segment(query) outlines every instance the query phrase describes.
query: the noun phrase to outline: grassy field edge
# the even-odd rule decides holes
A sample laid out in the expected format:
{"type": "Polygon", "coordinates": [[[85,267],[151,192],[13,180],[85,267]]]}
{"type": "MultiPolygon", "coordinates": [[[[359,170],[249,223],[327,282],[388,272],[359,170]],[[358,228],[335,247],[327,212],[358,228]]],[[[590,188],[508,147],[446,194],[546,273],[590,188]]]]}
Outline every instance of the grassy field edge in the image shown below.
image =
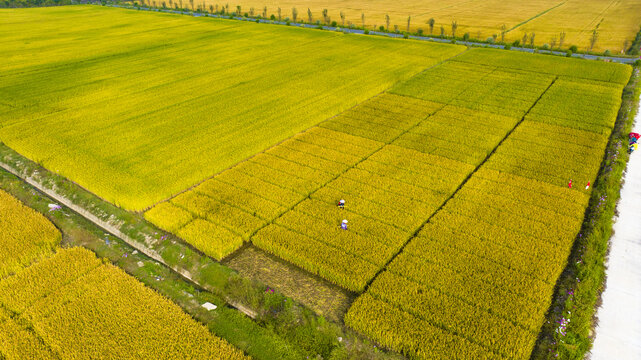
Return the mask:
{"type": "Polygon", "coordinates": [[[605,282],[606,258],[618,201],[623,177],[629,157],[627,150],[628,133],[631,131],[638,108],[639,97],[641,93],[640,74],[641,64],[636,64],[632,75],[622,94],[622,104],[604,156],[600,171],[593,190],[582,228],[575,242],[566,268],[557,282],[554,297],[544,325],[542,329],[531,359],[583,359],[592,345],[596,311],[605,282]]]}

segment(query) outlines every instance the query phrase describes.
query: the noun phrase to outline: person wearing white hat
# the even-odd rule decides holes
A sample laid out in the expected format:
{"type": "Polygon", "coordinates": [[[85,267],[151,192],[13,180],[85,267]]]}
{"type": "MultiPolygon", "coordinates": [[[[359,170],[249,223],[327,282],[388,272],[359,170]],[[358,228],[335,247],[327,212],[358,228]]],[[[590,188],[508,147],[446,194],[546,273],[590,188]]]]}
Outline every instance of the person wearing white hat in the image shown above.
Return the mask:
{"type": "Polygon", "coordinates": [[[346,220],[346,219],[342,221],[341,225],[341,229],[346,230],[347,230],[347,226],[348,220],[346,220]]]}
{"type": "Polygon", "coordinates": [[[338,204],[338,206],[340,209],[344,209],[345,204],[345,200],[341,199],[338,204]]]}

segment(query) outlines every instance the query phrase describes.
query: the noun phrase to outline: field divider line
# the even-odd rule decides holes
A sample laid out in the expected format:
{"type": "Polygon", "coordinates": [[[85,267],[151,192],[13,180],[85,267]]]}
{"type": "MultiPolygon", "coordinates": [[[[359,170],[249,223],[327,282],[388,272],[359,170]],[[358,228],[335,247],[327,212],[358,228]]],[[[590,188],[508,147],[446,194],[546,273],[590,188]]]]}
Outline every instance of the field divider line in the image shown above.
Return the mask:
{"type": "MultiPolygon", "coordinates": [[[[604,19],[604,15],[614,4],[618,2],[618,0],[611,0],[609,4],[596,16],[584,27],[580,30],[578,35],[579,37],[583,35],[586,31],[586,30],[589,31],[588,28],[593,26],[591,25],[593,24],[599,20],[599,17],[602,21],[604,19]]],[[[601,21],[600,20],[597,24],[598,27],[601,23],[601,21]]]]}
{"type": "MultiPolygon", "coordinates": [[[[372,156],[378,152],[386,146],[390,145],[396,140],[413,129],[417,127],[425,120],[444,108],[447,104],[441,104],[442,106],[416,122],[408,128],[387,142],[380,142],[383,144],[361,159],[321,185],[315,190],[311,191],[306,197],[296,203],[287,210],[277,216],[267,224],[253,232],[250,238],[263,228],[271,224],[287,212],[292,210],[299,204],[306,200],[311,198],[311,195],[325,187],[330,183],[372,156]]],[[[348,109],[325,120],[320,123],[313,126],[302,132],[305,132],[337,117],[343,113],[353,109],[369,100],[378,97],[392,89],[397,84],[394,84],[387,89],[348,109]]],[[[415,74],[405,81],[409,81],[410,79],[420,75],[432,69],[465,53],[469,49],[467,49],[451,57],[441,61],[415,74]]],[[[272,148],[288,140],[288,139],[282,141],[278,144],[262,152],[263,153],[272,148]]],[[[406,96],[404,95],[390,93],[397,96],[406,96]]],[[[360,136],[348,134],[348,135],[360,137],[360,136]]],[[[251,157],[245,160],[246,161],[252,158],[251,157]]]]}
{"type": "MultiPolygon", "coordinates": [[[[367,160],[372,156],[377,153],[385,147],[390,145],[402,136],[410,132],[419,126],[424,121],[440,111],[450,103],[438,103],[442,105],[423,118],[417,121],[393,138],[383,143],[379,148],[372,151],[371,153],[355,163],[326,182],[307,196],[294,204],[289,208],[261,227],[255,230],[250,236],[250,243],[252,237],[258,232],[266,227],[275,223],[275,221],[304,201],[311,198],[311,195],[324,188],[350,170],[355,168],[361,163],[367,160]]],[[[432,218],[444,205],[460,188],[463,185],[459,185],[455,192],[438,207],[426,221],[422,223],[412,235],[400,246],[398,251],[393,254],[390,258],[367,283],[363,291],[364,293],[371,283],[396,257],[402,251],[412,238],[414,238],[427,221],[432,218]]],[[[419,75],[453,58],[450,58],[425,69],[412,77],[419,75]]],[[[494,73],[499,68],[495,67],[476,81],[478,82],[494,73]]],[[[517,124],[506,136],[507,137],[524,118],[534,105],[531,107],[517,124]]],[[[468,86],[458,92],[454,98],[458,97],[470,87],[468,86]]],[[[477,166],[464,181],[465,182],[478,168],[477,166]]],[[[399,96],[405,96],[407,95],[393,94],[399,96]]],[[[455,57],[465,52],[464,51],[453,57],[455,57]]],[[[497,147],[503,142],[504,138],[497,146],[497,147]]],[[[495,148],[488,156],[488,157],[494,152],[495,148]]],[[[536,104],[541,97],[539,97],[535,103],[536,104]]],[[[547,91],[548,87],[543,93],[547,91]]],[[[382,93],[377,95],[379,97],[382,93]]],[[[357,212],[354,213],[361,215],[357,212]]],[[[288,227],[284,227],[290,230],[288,227]]],[[[412,98],[414,97],[406,96],[412,98]]],[[[482,163],[488,159],[487,158],[482,163]]]]}
{"type": "MultiPolygon", "coordinates": [[[[448,104],[444,104],[439,108],[426,117],[416,122],[408,129],[389,141],[389,143],[382,142],[382,145],[363,158],[359,161],[325,182],[319,185],[316,189],[311,191],[300,200],[288,207],[284,206],[285,210],[271,219],[263,219],[268,221],[247,236],[247,243],[252,243],[251,238],[259,231],[272,224],[286,213],[293,210],[299,204],[308,199],[311,199],[311,195],[323,188],[336,179],[348,171],[367,159],[398,138],[416,127],[423,121],[446,106],[448,104]]],[[[193,190],[204,182],[211,180],[225,171],[233,169],[239,164],[247,162],[259,154],[263,154],[272,149],[282,144],[298,135],[317,127],[322,123],[332,120],[338,116],[386,93],[397,84],[395,83],[388,88],[369,98],[306,129],[288,138],[225,169],[180,192],[169,198],[159,202],[142,211],[143,213],[147,210],[152,208],[160,203],[168,201],[186,192],[193,190]]],[[[424,69],[410,77],[410,79],[419,75],[450,60],[468,51],[467,49],[452,57],[441,61],[429,67],[424,69]]],[[[238,188],[239,191],[244,191],[265,199],[265,198],[248,190],[242,188],[238,188]]],[[[237,189],[233,184],[223,182],[237,189]]],[[[235,205],[227,204],[237,208],[235,205]]],[[[240,236],[244,239],[246,237],[240,236]]],[[[215,200],[220,201],[212,197],[215,200]]]]}
{"type": "MultiPolygon", "coordinates": [[[[151,259],[164,266],[170,269],[185,279],[201,288],[209,291],[209,287],[196,280],[192,277],[190,272],[177,266],[172,266],[165,262],[160,254],[139,241],[133,239],[120,231],[120,228],[99,218],[89,211],[82,207],[73,203],[71,200],[60,194],[54,189],[49,189],[32,177],[25,176],[11,166],[0,160],[0,167],[23,181],[48,197],[62,204],[69,209],[87,220],[106,232],[118,238],[136,250],[144,254],[151,259]]],[[[254,310],[248,308],[226,296],[222,297],[229,305],[253,319],[256,319],[258,315],[254,310]]],[[[154,240],[145,235],[146,242],[154,240]]]]}
{"type": "Polygon", "coordinates": [[[544,15],[549,12],[565,4],[568,1],[562,1],[562,2],[537,14],[534,16],[520,23],[505,31],[506,34],[527,23],[539,17],[544,15]]]}
{"type": "MultiPolygon", "coordinates": [[[[369,289],[374,280],[383,272],[385,271],[391,262],[395,260],[398,255],[402,253],[405,248],[418,234],[433,217],[442,210],[447,203],[458,193],[469,180],[487,161],[524,120],[529,113],[537,104],[543,96],[553,85],[558,77],[558,76],[553,79],[549,85],[540,95],[537,99],[525,113],[522,117],[485,158],[485,159],[478,164],[474,170],[470,172],[466,178],[461,182],[457,188],[417,229],[406,241],[395,255],[393,255],[390,259],[365,286],[362,294],[365,294],[369,289]]],[[[493,353],[499,354],[500,353],[480,343],[480,341],[471,341],[493,353]]],[[[430,321],[427,322],[446,331],[450,331],[430,321]]],[[[400,308],[401,311],[407,311],[401,308],[400,308]]],[[[398,307],[390,303],[391,306],[398,307]]]]}
{"type": "Polygon", "coordinates": [[[474,170],[472,170],[456,189],[418,228],[408,239],[400,249],[368,283],[363,292],[364,293],[368,290],[372,283],[378,276],[382,272],[386,269],[389,265],[405,248],[410,241],[414,239],[431,219],[444,208],[447,203],[458,193],[469,180],[489,159],[510,135],[515,131],[518,126],[522,124],[529,112],[536,106],[543,96],[553,85],[558,78],[558,76],[556,76],[549,85],[540,95],[537,99],[514,126],[494,148],[490,153],[488,153],[484,160],[479,163],[474,170]]]}

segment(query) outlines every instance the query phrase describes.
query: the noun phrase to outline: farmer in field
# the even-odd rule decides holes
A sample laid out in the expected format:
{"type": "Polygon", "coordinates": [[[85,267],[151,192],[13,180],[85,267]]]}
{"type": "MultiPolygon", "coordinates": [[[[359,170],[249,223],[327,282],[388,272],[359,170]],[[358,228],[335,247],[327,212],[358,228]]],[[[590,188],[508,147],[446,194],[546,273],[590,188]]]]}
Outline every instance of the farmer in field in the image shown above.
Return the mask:
{"type": "Polygon", "coordinates": [[[344,209],[345,204],[345,200],[341,199],[338,203],[338,207],[341,209],[344,209]]]}
{"type": "Polygon", "coordinates": [[[588,190],[589,189],[591,184],[590,183],[589,181],[586,185],[585,190],[588,190]]]}
{"type": "Polygon", "coordinates": [[[348,229],[347,226],[348,220],[344,219],[346,220],[343,220],[341,224],[341,228],[342,230],[346,230],[348,229]]]}
{"type": "Polygon", "coordinates": [[[568,184],[568,188],[572,188],[572,179],[570,179],[568,184]]]}

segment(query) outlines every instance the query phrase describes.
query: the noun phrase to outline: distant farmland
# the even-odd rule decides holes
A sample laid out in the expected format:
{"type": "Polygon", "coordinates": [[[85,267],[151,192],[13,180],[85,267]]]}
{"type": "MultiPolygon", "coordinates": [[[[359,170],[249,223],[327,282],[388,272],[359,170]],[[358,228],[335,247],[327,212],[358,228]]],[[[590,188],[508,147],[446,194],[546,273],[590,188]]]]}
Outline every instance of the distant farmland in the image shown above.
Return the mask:
{"type": "Polygon", "coordinates": [[[165,237],[171,233],[206,256],[222,261],[248,243],[354,295],[343,323],[382,346],[416,359],[529,359],[550,308],[556,284],[583,225],[591,196],[633,67],[627,65],[502,50],[369,37],[269,25],[83,6],[65,8],[5,11],[8,57],[0,66],[0,142],[130,211],[145,209],[144,218],[161,229],[155,235],[165,237]],[[343,210],[336,206],[340,199],[347,201],[343,210]],[[341,229],[342,220],[348,220],[348,230],[341,229]]]}
{"type": "Polygon", "coordinates": [[[0,31],[7,33],[3,45],[4,58],[0,66],[0,140],[24,155],[69,178],[109,201],[131,210],[142,210],[258,152],[378,93],[425,68],[462,51],[463,47],[357,36],[225,20],[193,19],[177,15],[154,14],[98,7],[66,7],[51,9],[2,10],[3,20],[0,31]]]}
{"type": "MultiPolygon", "coordinates": [[[[451,0],[441,1],[435,0],[419,1],[415,0],[393,1],[378,0],[366,1],[272,0],[239,0],[230,4],[230,11],[236,11],[236,5],[241,5],[241,12],[249,12],[253,6],[255,14],[261,14],[266,5],[268,15],[277,14],[280,6],[282,18],[291,17],[292,8],[296,7],[298,11],[298,18],[308,22],[307,8],[312,11],[313,21],[324,21],[322,14],[323,9],[327,9],[332,22],[342,23],[341,12],[345,15],[345,24],[351,23],[362,27],[362,14],[365,14],[365,23],[369,29],[387,26],[385,16],[389,14],[391,31],[396,25],[402,31],[407,30],[407,18],[411,17],[410,30],[423,29],[425,33],[431,32],[427,21],[432,17],[435,21],[433,33],[439,35],[443,26],[446,35],[451,35],[453,20],[458,23],[457,36],[462,36],[468,32],[472,38],[484,40],[495,34],[500,38],[501,29],[504,24],[507,30],[506,41],[522,40],[524,35],[535,34],[534,45],[559,43],[560,32],[565,31],[564,48],[574,45],[585,51],[589,45],[592,32],[599,24],[598,31],[599,35],[594,50],[620,52],[627,40],[629,45],[641,27],[641,0],[557,0],[511,1],[491,0],[487,1],[451,0]]],[[[205,8],[211,5],[221,8],[226,2],[211,0],[204,0],[205,8]]],[[[189,3],[185,0],[183,7],[189,7],[189,3]]],[[[195,1],[196,7],[204,1],[195,1]]]]}

